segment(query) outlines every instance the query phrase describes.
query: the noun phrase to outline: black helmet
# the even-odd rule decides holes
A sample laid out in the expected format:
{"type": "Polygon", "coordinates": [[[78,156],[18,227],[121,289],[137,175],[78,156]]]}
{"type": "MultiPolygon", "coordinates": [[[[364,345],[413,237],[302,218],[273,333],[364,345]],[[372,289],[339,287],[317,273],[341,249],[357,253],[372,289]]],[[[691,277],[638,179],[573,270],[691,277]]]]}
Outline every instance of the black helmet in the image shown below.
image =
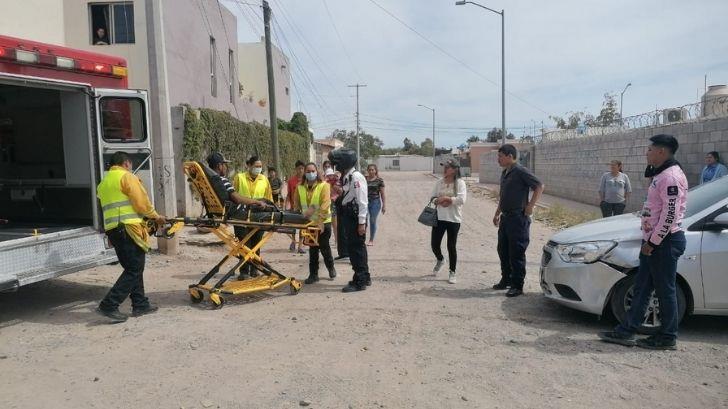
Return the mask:
{"type": "Polygon", "coordinates": [[[348,148],[340,148],[329,152],[328,156],[328,160],[335,166],[337,170],[347,170],[355,166],[357,162],[357,156],[356,151],[348,148]]]}

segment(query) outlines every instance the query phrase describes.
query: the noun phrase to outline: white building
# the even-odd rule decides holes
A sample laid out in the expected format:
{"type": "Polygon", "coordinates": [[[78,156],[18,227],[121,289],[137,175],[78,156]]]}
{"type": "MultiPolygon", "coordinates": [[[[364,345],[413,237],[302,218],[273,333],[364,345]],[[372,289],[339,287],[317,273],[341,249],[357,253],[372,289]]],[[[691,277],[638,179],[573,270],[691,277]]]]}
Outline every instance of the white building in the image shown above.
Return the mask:
{"type": "MultiPolygon", "coordinates": [[[[249,103],[255,104],[268,110],[269,106],[267,67],[264,38],[260,42],[252,43],[238,43],[238,74],[240,85],[240,96],[249,103]]],[[[287,56],[273,44],[272,49],[273,70],[275,84],[276,114],[280,119],[291,120],[291,83],[290,64],[287,56]]]]}
{"type": "Polygon", "coordinates": [[[380,155],[375,162],[379,170],[400,171],[432,171],[432,167],[433,161],[432,157],[416,155],[400,155],[380,155]]]}

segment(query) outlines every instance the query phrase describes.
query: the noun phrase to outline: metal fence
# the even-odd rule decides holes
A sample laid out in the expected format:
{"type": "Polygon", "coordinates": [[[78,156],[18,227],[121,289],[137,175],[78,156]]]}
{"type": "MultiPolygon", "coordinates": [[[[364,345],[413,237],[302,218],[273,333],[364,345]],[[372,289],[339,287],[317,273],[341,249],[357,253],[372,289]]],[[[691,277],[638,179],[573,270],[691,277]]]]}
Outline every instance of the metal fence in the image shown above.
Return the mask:
{"type": "Polygon", "coordinates": [[[709,119],[728,116],[728,96],[717,97],[706,101],[688,104],[673,108],[661,109],[619,119],[606,126],[591,126],[581,125],[574,129],[562,129],[546,130],[540,135],[536,135],[534,142],[567,140],[591,136],[602,136],[632,129],[697,121],[701,119],[709,119]]]}

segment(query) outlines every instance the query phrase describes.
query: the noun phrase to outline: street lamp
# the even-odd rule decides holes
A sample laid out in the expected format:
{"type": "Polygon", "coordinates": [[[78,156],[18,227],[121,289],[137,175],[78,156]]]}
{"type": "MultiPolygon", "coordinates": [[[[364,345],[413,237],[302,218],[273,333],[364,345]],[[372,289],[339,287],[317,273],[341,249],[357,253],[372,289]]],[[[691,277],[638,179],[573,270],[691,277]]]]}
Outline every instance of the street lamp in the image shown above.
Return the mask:
{"type": "Polygon", "coordinates": [[[622,111],[623,101],[623,96],[627,89],[628,88],[632,85],[631,82],[627,84],[622,92],[621,91],[620,98],[620,124],[623,125],[623,118],[622,114],[623,110],[622,111]]]}
{"type": "Polygon", "coordinates": [[[505,112],[505,49],[504,42],[505,44],[504,33],[504,9],[499,12],[495,10],[482,5],[475,2],[469,1],[456,1],[454,5],[462,5],[471,4],[482,8],[492,12],[500,15],[502,24],[502,65],[501,69],[502,73],[502,144],[505,144],[506,137],[505,112]]]}
{"type": "Polygon", "coordinates": [[[432,170],[433,174],[435,174],[436,166],[436,158],[435,135],[435,109],[421,104],[418,104],[419,107],[422,107],[432,111],[432,142],[433,146],[432,157],[432,170]]]}

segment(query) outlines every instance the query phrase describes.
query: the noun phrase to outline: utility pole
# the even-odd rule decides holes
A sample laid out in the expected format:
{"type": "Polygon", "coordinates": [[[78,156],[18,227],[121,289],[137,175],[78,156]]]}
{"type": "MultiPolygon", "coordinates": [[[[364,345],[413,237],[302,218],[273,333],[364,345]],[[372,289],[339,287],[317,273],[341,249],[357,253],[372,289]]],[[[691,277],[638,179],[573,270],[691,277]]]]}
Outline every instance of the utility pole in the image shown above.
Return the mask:
{"type": "MultiPolygon", "coordinates": [[[[146,0],[145,6],[148,52],[149,80],[149,112],[151,120],[153,159],[153,185],[155,208],[162,214],[168,217],[177,217],[175,176],[178,168],[174,155],[167,75],[166,55],[163,22],[163,8],[161,0],[146,0]]],[[[178,250],[178,237],[170,239],[158,238],[158,249],[165,254],[176,255],[178,250]]]]}
{"type": "Polygon", "coordinates": [[[358,84],[352,85],[347,86],[356,88],[356,142],[357,164],[357,169],[361,168],[360,167],[361,156],[360,153],[360,136],[359,138],[360,130],[360,124],[359,101],[359,88],[368,86],[366,84],[362,84],[356,83],[358,84]]]}
{"type": "Polygon", "coordinates": [[[271,143],[274,166],[280,173],[281,170],[277,126],[277,121],[274,72],[273,68],[271,40],[270,27],[271,9],[267,1],[262,1],[263,7],[266,57],[269,101],[269,108],[271,143]]]}

